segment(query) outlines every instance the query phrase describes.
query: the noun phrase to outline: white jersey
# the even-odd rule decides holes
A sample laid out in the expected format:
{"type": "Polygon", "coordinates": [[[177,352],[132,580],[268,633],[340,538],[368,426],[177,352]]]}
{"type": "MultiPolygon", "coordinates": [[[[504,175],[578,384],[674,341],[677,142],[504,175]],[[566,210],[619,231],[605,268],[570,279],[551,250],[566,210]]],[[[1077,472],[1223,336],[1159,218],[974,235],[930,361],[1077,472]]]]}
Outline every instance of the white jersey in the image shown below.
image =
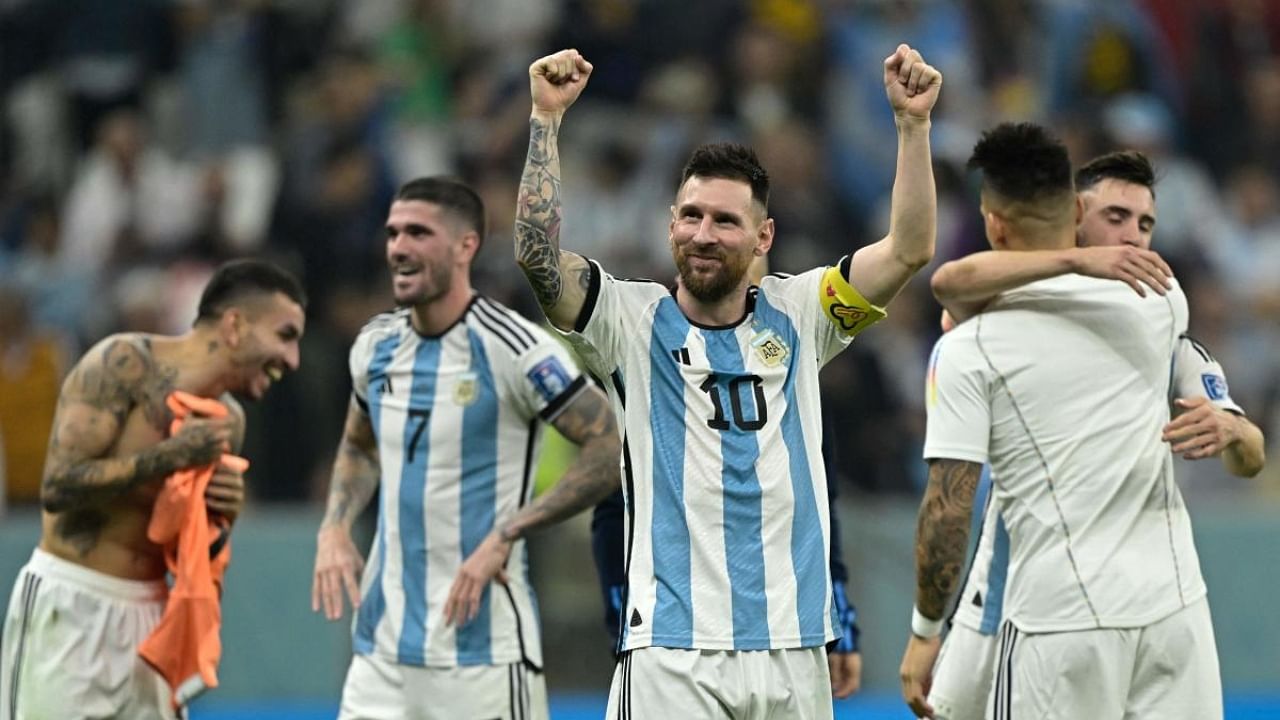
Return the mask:
{"type": "Polygon", "coordinates": [[[1170,360],[1188,320],[1185,296],[1177,285],[1166,295],[1140,298],[1122,283],[1071,275],[1040,281],[1003,294],[982,314],[939,339],[931,369],[925,456],[992,464],[994,499],[1009,534],[1009,576],[1003,606],[1008,619],[1024,632],[1051,632],[1107,627],[1141,627],[1167,616],[1206,595],[1187,512],[1173,475],[1171,452],[1159,435],[1169,420],[1170,360]]]}
{"type": "MultiPolygon", "coordinates": [[[[995,635],[1003,618],[1002,609],[1004,590],[1008,574],[1009,544],[1008,532],[993,502],[985,505],[979,538],[964,586],[958,599],[952,621],[986,635],[995,635]]],[[[1184,333],[1179,339],[1172,361],[1172,392],[1169,399],[1203,397],[1220,409],[1244,415],[1243,409],[1231,398],[1223,369],[1204,346],[1184,333]]],[[[983,482],[990,483],[988,468],[984,468],[983,482]]]]}
{"type": "Polygon", "coordinates": [[[883,316],[847,284],[847,259],[840,267],[815,269],[797,276],[768,276],[749,295],[747,313],[738,323],[720,327],[698,326],[685,317],[669,289],[655,282],[616,279],[591,262],[591,287],[571,338],[590,369],[605,380],[624,435],[623,471],[628,505],[628,594],[622,614],[621,650],[651,646],[713,650],[770,650],[819,646],[834,638],[832,592],[828,568],[829,528],[827,489],[822,459],[818,371],[862,329],[883,316]]]}
{"type": "Polygon", "coordinates": [[[350,360],[355,398],[368,412],[377,441],[381,474],[378,528],[362,583],[362,602],[355,620],[353,650],[413,666],[495,665],[527,660],[541,667],[541,651],[535,600],[528,581],[524,542],[516,542],[506,568],[510,583],[486,588],[476,620],[462,627],[445,624],[442,612],[450,587],[462,562],[501,519],[511,515],[531,498],[533,472],[541,437],[540,419],[548,422],[586,386],[565,348],[540,328],[494,301],[476,296],[459,322],[437,337],[420,336],[411,326],[407,308],[379,315],[364,327],[351,349],[350,360]]]}

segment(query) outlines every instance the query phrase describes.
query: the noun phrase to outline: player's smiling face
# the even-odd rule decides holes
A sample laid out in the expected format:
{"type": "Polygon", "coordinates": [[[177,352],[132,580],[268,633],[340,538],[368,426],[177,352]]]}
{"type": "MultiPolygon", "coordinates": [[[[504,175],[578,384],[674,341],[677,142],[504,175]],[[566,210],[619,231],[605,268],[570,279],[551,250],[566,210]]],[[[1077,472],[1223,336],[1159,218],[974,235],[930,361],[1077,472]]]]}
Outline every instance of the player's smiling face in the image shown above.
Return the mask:
{"type": "Polygon", "coordinates": [[[232,362],[238,370],[239,378],[237,392],[254,400],[261,399],[273,383],[278,381],[288,372],[295,371],[300,365],[300,341],[305,327],[305,313],[300,305],[282,293],[277,292],[247,305],[243,313],[243,322],[236,334],[232,351],[232,362]]]}
{"type": "Polygon", "coordinates": [[[682,286],[700,301],[708,303],[718,301],[738,289],[754,258],[767,252],[773,237],[773,221],[766,218],[764,208],[752,199],[750,184],[741,181],[693,176],[683,184],[673,207],[669,238],[682,286]]]}
{"type": "Polygon", "coordinates": [[[398,305],[420,305],[432,302],[446,295],[452,286],[455,272],[466,272],[466,264],[460,257],[465,232],[462,223],[436,204],[418,200],[397,200],[392,204],[386,224],[386,256],[391,275],[394,297],[398,305]]]}
{"type": "Polygon", "coordinates": [[[1083,204],[1083,216],[1077,231],[1078,243],[1084,246],[1115,246],[1126,244],[1149,250],[1156,221],[1155,203],[1151,190],[1143,185],[1113,178],[1105,178],[1080,194],[1083,204]]]}

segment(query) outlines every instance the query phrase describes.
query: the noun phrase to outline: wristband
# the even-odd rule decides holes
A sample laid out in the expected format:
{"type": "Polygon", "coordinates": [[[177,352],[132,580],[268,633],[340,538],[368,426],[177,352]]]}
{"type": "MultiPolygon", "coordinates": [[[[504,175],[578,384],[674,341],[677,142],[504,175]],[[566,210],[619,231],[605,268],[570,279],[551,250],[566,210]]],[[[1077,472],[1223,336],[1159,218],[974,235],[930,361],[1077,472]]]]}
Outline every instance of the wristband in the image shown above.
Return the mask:
{"type": "Polygon", "coordinates": [[[923,638],[928,639],[936,637],[941,634],[945,620],[934,620],[927,618],[921,614],[917,607],[913,607],[911,626],[912,633],[917,636],[923,638]]]}

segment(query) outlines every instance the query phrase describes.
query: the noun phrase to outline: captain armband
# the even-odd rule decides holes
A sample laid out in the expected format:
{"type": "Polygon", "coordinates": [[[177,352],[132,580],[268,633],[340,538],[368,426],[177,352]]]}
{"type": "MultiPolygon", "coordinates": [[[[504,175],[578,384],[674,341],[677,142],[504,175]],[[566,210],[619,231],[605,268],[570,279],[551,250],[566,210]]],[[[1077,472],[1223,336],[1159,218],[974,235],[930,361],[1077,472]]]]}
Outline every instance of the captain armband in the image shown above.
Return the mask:
{"type": "Polygon", "coordinates": [[[885,310],[870,303],[846,280],[840,266],[836,265],[828,268],[822,278],[819,291],[819,299],[825,315],[836,327],[840,333],[852,337],[887,316],[885,310]]]}

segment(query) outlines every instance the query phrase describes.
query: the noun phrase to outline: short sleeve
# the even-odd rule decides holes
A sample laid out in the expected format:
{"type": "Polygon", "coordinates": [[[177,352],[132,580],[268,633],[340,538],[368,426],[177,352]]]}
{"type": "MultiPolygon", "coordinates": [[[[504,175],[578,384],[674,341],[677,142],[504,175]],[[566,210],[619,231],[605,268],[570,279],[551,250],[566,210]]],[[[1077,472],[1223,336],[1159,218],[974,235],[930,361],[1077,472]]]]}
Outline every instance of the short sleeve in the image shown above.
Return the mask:
{"type": "Polygon", "coordinates": [[[549,423],[587,387],[588,379],[578,368],[567,348],[542,329],[534,327],[537,341],[531,348],[519,355],[516,361],[514,384],[519,403],[528,417],[536,416],[549,423]]]}
{"type": "Polygon", "coordinates": [[[1172,372],[1173,384],[1171,390],[1173,397],[1170,399],[1201,397],[1207,398],[1213,405],[1221,409],[1244,415],[1244,411],[1230,396],[1229,388],[1223,369],[1203,344],[1183,333],[1175,347],[1172,372]]]}
{"type": "Polygon", "coordinates": [[[962,325],[936,343],[930,359],[926,384],[927,425],[924,452],[924,459],[942,458],[982,463],[988,462],[991,413],[990,385],[980,363],[972,336],[962,325]]]}
{"type": "Polygon", "coordinates": [[[366,413],[369,409],[368,400],[369,372],[372,360],[374,343],[372,333],[362,332],[354,342],[349,353],[349,365],[351,376],[353,395],[355,400],[366,413]]]}
{"type": "Polygon", "coordinates": [[[633,340],[640,327],[647,309],[663,296],[669,295],[669,290],[661,284],[647,280],[621,280],[609,274],[594,260],[589,260],[589,284],[583,307],[572,331],[562,332],[589,370],[598,377],[607,378],[620,366],[625,347],[633,340]]]}
{"type": "Polygon", "coordinates": [[[804,329],[805,335],[815,341],[820,361],[825,364],[846,347],[854,337],[886,316],[885,310],[870,303],[846,280],[851,259],[847,256],[834,265],[816,268],[794,276],[771,275],[762,280],[761,289],[767,297],[781,296],[797,311],[793,313],[804,329]]]}

